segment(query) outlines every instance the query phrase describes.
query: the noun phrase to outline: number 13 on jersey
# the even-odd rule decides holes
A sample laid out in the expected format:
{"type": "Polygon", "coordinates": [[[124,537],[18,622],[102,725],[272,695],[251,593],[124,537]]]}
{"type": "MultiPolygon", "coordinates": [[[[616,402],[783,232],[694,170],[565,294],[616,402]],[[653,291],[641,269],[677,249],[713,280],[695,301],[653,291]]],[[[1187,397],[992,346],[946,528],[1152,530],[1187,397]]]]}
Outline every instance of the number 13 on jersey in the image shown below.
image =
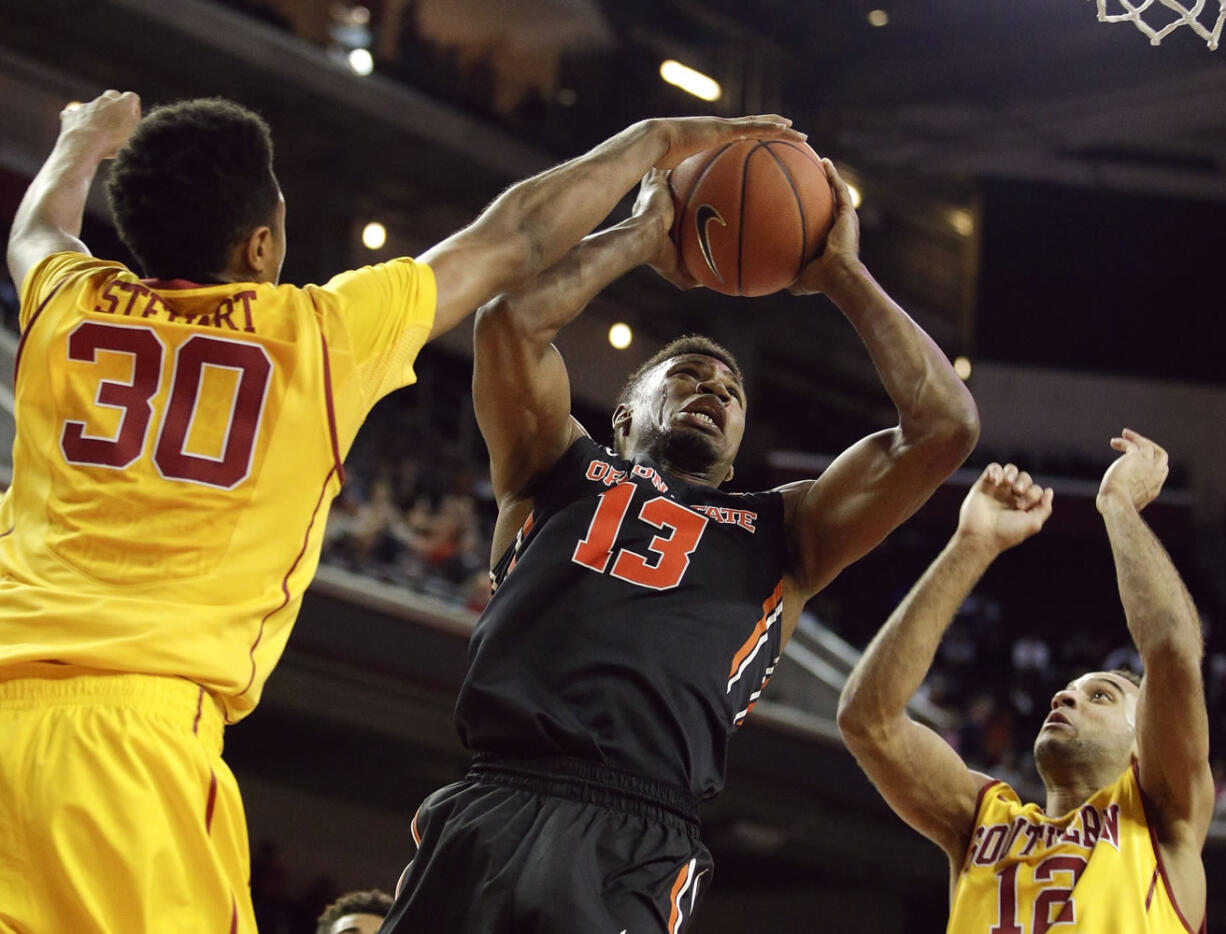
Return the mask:
{"type": "Polygon", "coordinates": [[[577,545],[571,560],[598,573],[604,574],[612,561],[611,576],[645,588],[657,590],[671,589],[680,583],[690,563],[690,556],[697,547],[709,519],[663,496],[658,496],[645,503],[638,512],[638,520],[667,533],[654,536],[647,548],[655,554],[649,558],[622,547],[613,558],[613,549],[638,487],[632,482],[622,482],[600,495],[595,514],[584,538],[577,545]]]}

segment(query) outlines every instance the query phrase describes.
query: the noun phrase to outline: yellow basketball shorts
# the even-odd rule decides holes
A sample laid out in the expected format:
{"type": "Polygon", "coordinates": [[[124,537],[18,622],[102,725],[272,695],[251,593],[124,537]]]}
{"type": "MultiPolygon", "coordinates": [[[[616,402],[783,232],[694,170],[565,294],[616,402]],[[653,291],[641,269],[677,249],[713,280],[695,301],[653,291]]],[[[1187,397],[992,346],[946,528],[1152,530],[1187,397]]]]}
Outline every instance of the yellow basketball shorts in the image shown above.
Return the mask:
{"type": "Polygon", "coordinates": [[[0,670],[0,931],[4,934],[68,934],[164,932],[247,934],[256,930],[249,889],[249,851],[241,799],[234,777],[220,757],[224,721],[214,700],[195,683],[173,678],[91,672],[64,666],[42,665],[0,670]]]}

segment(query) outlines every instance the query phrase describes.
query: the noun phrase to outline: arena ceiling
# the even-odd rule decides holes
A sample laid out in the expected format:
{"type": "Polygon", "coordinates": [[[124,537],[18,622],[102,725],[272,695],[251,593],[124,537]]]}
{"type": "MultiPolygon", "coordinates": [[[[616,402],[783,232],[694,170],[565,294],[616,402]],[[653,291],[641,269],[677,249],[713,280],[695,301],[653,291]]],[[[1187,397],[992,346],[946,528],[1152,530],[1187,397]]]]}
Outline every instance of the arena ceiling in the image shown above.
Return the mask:
{"type": "MultiPolygon", "coordinates": [[[[6,0],[0,12],[0,117],[5,123],[0,159],[17,174],[32,172],[50,142],[60,102],[111,86],[137,88],[148,102],[209,93],[229,94],[262,110],[274,125],[294,244],[286,272],[295,281],[366,258],[354,245],[356,225],[375,214],[389,220],[391,249],[413,253],[459,226],[508,182],[576,152],[634,120],[664,113],[773,111],[791,114],[818,149],[837,158],[863,192],[864,254],[876,274],[949,352],[1010,359],[1013,349],[996,339],[983,308],[1001,300],[982,279],[985,258],[1051,238],[1000,207],[1003,182],[1006,206],[1059,204],[1063,190],[1103,196],[1083,209],[1084,233],[1061,216],[1065,255],[1129,222],[1092,214],[1137,199],[1178,217],[1189,204],[1226,205],[1226,63],[1184,28],[1156,48],[1128,24],[1100,24],[1089,0],[848,0],[814,3],[797,0],[380,0],[369,4],[377,17],[400,16],[399,30],[375,36],[376,74],[362,79],[321,48],[334,39],[333,4],[322,0],[175,0],[6,0]],[[465,64],[480,63],[491,86],[492,110],[483,114],[398,80],[380,55],[404,58],[406,29],[465,64]],[[661,82],[655,70],[663,57],[679,58],[718,77],[726,89],[722,101],[708,106],[661,82]],[[542,121],[539,135],[504,120],[531,92],[542,121]],[[313,43],[233,11],[244,6],[271,11],[313,43]],[[888,26],[870,26],[868,12],[879,4],[889,15],[888,26]]],[[[649,337],[668,337],[699,325],[738,346],[774,406],[805,401],[823,414],[810,431],[831,432],[830,446],[891,414],[856,337],[836,312],[783,297],[747,305],[707,294],[679,294],[645,274],[633,274],[599,300],[588,330],[572,337],[580,395],[600,404],[620,370],[582,357],[610,316],[624,318],[649,337]]],[[[1155,369],[1110,347],[1084,360],[1066,346],[1064,356],[1031,347],[1020,362],[1219,382],[1226,377],[1209,353],[1185,374],[1173,362],[1155,369]]],[[[1152,311],[1107,294],[1103,301],[1134,333],[1152,311]]],[[[1203,252],[1219,218],[1212,206],[1186,238],[1203,252]]],[[[1183,276],[1162,268],[1177,260],[1157,258],[1154,275],[1183,276]]],[[[1154,226],[1149,214],[1131,224],[1154,226]]]]}

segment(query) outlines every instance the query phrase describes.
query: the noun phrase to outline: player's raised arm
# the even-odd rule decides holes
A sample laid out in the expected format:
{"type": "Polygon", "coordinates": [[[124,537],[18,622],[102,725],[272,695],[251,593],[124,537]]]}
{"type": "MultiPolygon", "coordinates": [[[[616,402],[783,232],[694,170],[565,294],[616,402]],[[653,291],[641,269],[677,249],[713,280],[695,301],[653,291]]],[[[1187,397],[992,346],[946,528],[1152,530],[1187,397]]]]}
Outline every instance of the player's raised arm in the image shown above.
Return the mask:
{"type": "Polygon", "coordinates": [[[824,252],[806,268],[791,290],[797,294],[825,293],[852,323],[864,343],[899,416],[898,426],[866,437],[839,456],[819,479],[784,487],[792,535],[791,582],[801,599],[791,601],[794,607],[826,585],[845,567],[864,555],[921,506],[941,482],[968,456],[978,438],[978,417],[975,402],[939,347],[878,285],[858,258],[859,226],[847,187],[829,160],[824,160],[835,191],[836,215],[824,252]]]}
{"type": "Polygon", "coordinates": [[[27,273],[46,256],[63,251],[89,252],[84,243],[79,239],[87,196],[100,162],[113,157],[131,135],[140,119],[140,98],[134,93],[108,90],[91,102],[62,111],[61,128],[54,148],[27,190],[15,216],[7,246],[7,263],[15,286],[20,290],[27,273]]]}
{"type": "Polygon", "coordinates": [[[1157,830],[1179,902],[1188,906],[1204,900],[1204,870],[1199,856],[1212,818],[1214,791],[1210,768],[1208,719],[1201,675],[1203,638],[1198,614],[1192,599],[1165,550],[1139,513],[1158,495],[1167,475],[1167,454],[1160,446],[1128,428],[1110,442],[1121,454],[1104,475],[1096,503],[1105,523],[1115,561],[1119,591],[1131,635],[1144,663],[1145,673],[1138,701],[1136,731],[1141,785],[1157,810],[1157,830]]]}
{"type": "Polygon", "coordinates": [[[476,319],[473,390],[477,419],[490,453],[492,486],[501,508],[523,495],[530,481],[557,460],[580,430],[570,417],[570,386],[564,362],[552,342],[559,330],[576,317],[602,288],[634,266],[655,261],[672,247],[667,237],[673,208],[662,173],[652,173],[645,179],[632,217],[613,227],[585,238],[556,264],[516,291],[505,293],[480,309],[476,319]]]}
{"type": "Polygon", "coordinates": [[[790,129],[790,121],[774,114],[730,119],[703,117],[646,120],[635,124],[583,155],[517,184],[502,194],[470,225],[420,256],[433,269],[438,285],[438,303],[431,338],[443,332],[496,295],[515,288],[550,265],[604,219],[629,189],[651,168],[669,169],[690,155],[739,138],[803,139],[803,135],[790,129]]]}
{"type": "Polygon", "coordinates": [[[1051,514],[1052,496],[1013,465],[989,465],[965,499],[954,536],[873,639],[849,677],[839,701],[838,724],[846,745],[892,809],[913,828],[942,847],[956,865],[965,853],[980,790],[989,778],[968,768],[955,751],[936,733],[908,717],[905,706],[921,685],[933,661],[939,643],[959,607],[994,559],[1002,552],[1036,533],[1051,514]]]}

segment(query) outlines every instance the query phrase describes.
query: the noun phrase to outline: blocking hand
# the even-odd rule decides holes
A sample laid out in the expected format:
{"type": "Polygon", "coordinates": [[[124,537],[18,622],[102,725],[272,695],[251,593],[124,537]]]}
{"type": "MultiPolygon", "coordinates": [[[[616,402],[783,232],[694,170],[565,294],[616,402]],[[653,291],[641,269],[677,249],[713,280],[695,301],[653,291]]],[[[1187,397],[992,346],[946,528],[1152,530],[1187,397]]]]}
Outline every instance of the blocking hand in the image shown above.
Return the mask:
{"type": "Polygon", "coordinates": [[[75,133],[88,135],[91,145],[95,147],[101,160],[113,158],[130,137],[141,118],[140,98],[136,93],[108,90],[90,102],[74,106],[69,104],[60,114],[62,134],[75,133]]]}
{"type": "Polygon", "coordinates": [[[807,137],[791,128],[791,120],[780,115],[771,114],[732,118],[704,117],[662,118],[651,121],[655,130],[663,135],[666,147],[664,154],[657,161],[655,167],[659,169],[671,169],[690,156],[740,139],[779,139],[802,141],[807,137]]]}
{"type": "Polygon", "coordinates": [[[1021,471],[1013,464],[1001,465],[994,463],[989,465],[971,489],[961,506],[957,535],[983,541],[999,553],[1019,544],[1038,532],[1052,513],[1053,491],[1036,484],[1027,472],[1021,471]]]}

